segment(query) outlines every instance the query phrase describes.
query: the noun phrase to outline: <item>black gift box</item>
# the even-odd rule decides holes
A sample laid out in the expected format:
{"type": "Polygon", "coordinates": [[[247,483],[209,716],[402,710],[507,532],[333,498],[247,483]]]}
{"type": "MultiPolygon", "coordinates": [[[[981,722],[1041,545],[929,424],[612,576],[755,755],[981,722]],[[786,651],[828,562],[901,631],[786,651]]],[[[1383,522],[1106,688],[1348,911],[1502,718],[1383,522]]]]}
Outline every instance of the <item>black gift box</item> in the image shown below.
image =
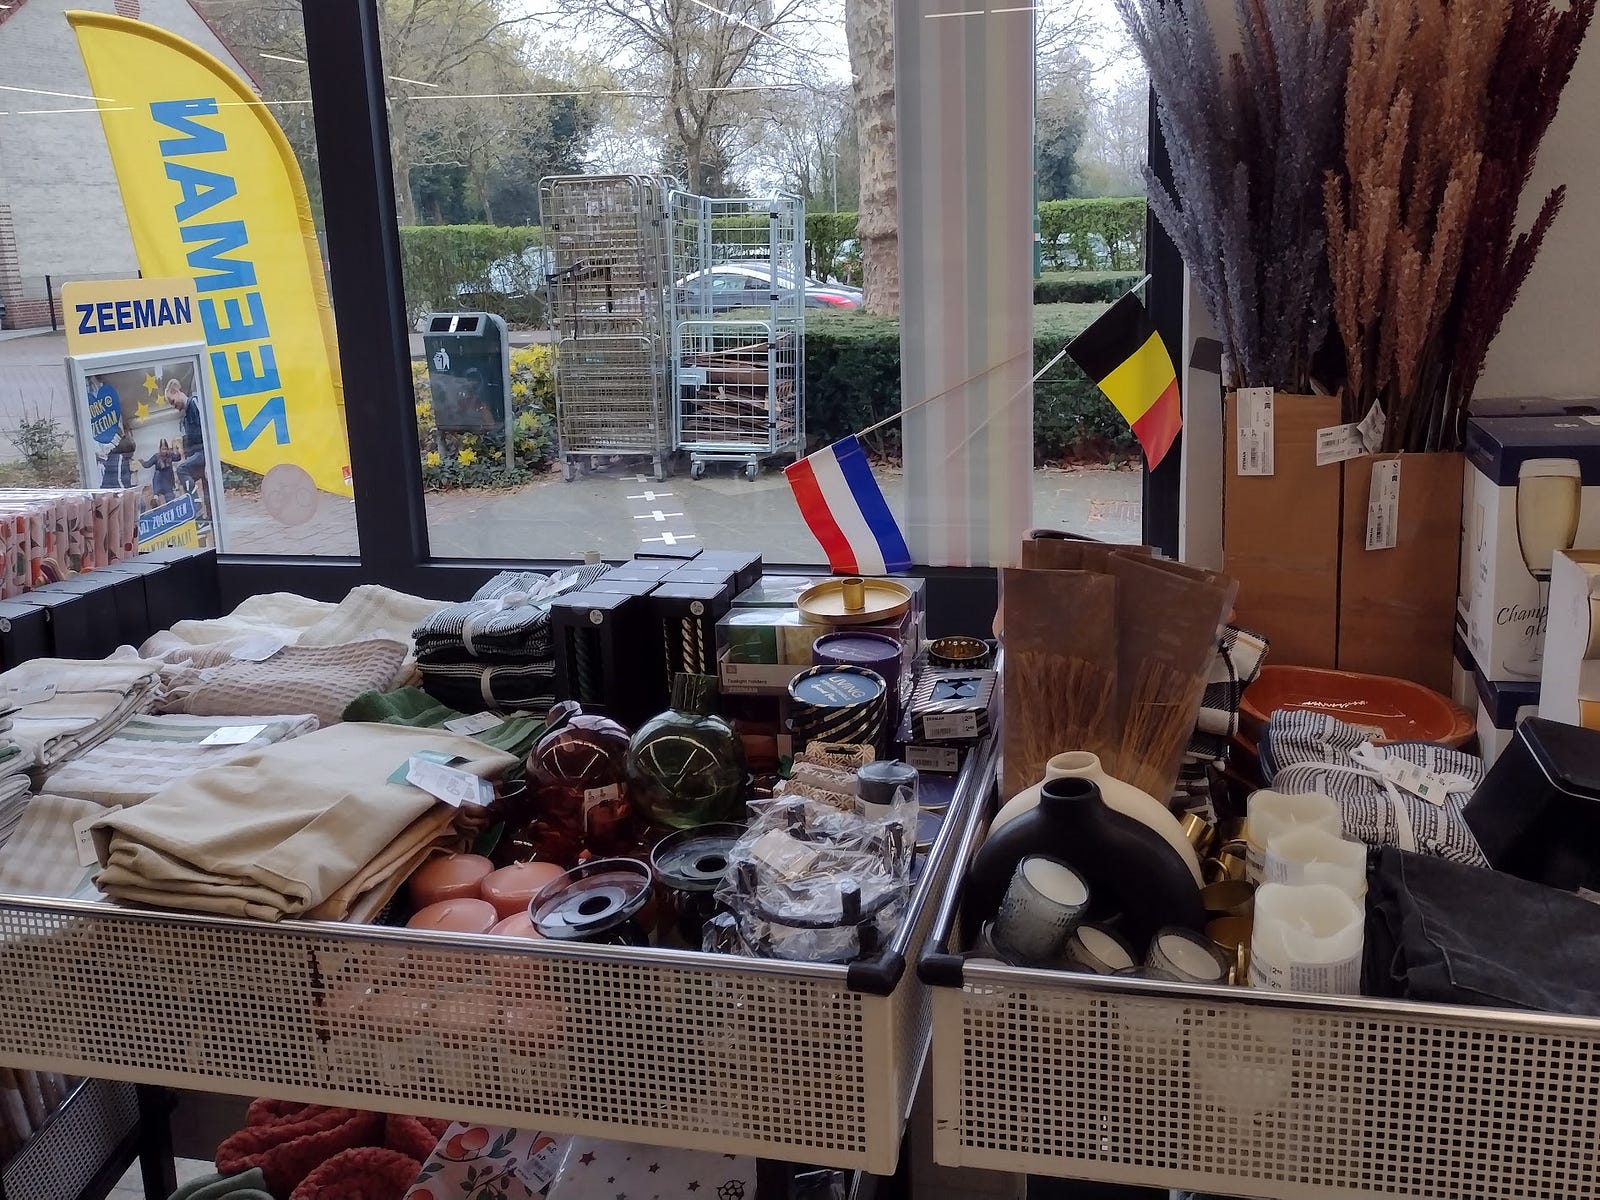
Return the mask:
{"type": "Polygon", "coordinates": [[[48,655],[59,658],[100,659],[111,653],[119,643],[115,602],[109,590],[87,593],[61,589],[58,584],[47,584],[27,592],[28,602],[39,607],[45,613],[48,635],[48,655]]]}
{"type": "Polygon", "coordinates": [[[656,580],[618,577],[614,575],[606,575],[589,584],[583,591],[590,593],[614,593],[633,596],[647,596],[660,584],[656,580]]]}
{"type": "Polygon", "coordinates": [[[51,656],[51,640],[46,609],[29,602],[25,596],[12,600],[0,602],[0,669],[7,670],[31,659],[51,656]]]}
{"type": "Polygon", "coordinates": [[[1600,890],[1600,732],[1538,718],[1528,718],[1520,724],[1510,745],[1504,750],[1464,809],[1464,818],[1494,869],[1555,888],[1600,890]]]}
{"type": "MultiPolygon", "coordinates": [[[[664,706],[664,696],[654,688],[641,687],[639,664],[659,662],[659,654],[649,656],[645,646],[652,629],[646,598],[620,591],[585,590],[556,598],[550,608],[555,664],[556,698],[578,701],[586,711],[599,712],[632,729],[664,706]]],[[[643,673],[653,680],[653,671],[643,673]]]]}
{"type": "Polygon", "coordinates": [[[655,618],[653,624],[658,641],[653,662],[665,664],[659,685],[670,692],[671,676],[681,673],[715,676],[718,672],[716,626],[718,619],[731,608],[732,584],[687,583],[672,579],[661,586],[646,599],[655,618]]]}
{"type": "Polygon", "coordinates": [[[679,563],[674,560],[641,560],[636,559],[616,565],[604,578],[616,580],[624,579],[635,580],[662,581],[678,569],[679,563]]]}
{"type": "Polygon", "coordinates": [[[104,572],[137,575],[143,578],[147,611],[152,631],[167,629],[180,620],[217,618],[223,614],[217,559],[215,550],[174,547],[157,550],[102,568],[104,572]]]}
{"type": "Polygon", "coordinates": [[[86,597],[96,632],[104,635],[100,644],[111,643],[104,653],[108,654],[119,645],[138,647],[155,631],[150,625],[143,580],[136,576],[101,569],[35,589],[46,593],[61,592],[76,593],[86,597]]]}
{"type": "Polygon", "coordinates": [[[736,596],[755,584],[760,579],[763,568],[763,559],[759,552],[728,550],[716,551],[708,550],[692,561],[691,566],[697,569],[711,569],[731,571],[734,577],[736,596]]]}
{"type": "Polygon", "coordinates": [[[635,558],[645,560],[657,559],[686,561],[700,557],[703,548],[683,543],[672,545],[664,545],[658,548],[636,552],[635,558]]]}

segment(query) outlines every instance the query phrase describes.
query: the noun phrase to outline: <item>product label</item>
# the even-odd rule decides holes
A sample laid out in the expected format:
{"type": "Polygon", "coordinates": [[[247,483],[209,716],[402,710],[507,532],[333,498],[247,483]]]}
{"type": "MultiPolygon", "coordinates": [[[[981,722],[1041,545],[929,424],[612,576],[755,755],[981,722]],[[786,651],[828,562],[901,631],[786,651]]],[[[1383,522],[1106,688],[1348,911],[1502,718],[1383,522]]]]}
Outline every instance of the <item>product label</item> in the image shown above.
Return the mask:
{"type": "Polygon", "coordinates": [[[918,745],[906,746],[905,759],[908,765],[920,771],[929,771],[937,773],[950,774],[958,771],[961,759],[959,751],[949,747],[918,745]]]}
{"type": "Polygon", "coordinates": [[[1265,848],[1252,841],[1246,841],[1246,880],[1253,884],[1259,884],[1264,881],[1265,871],[1265,848]]]}
{"type": "Polygon", "coordinates": [[[1318,429],[1316,437],[1316,462],[1318,466],[1325,466],[1361,456],[1367,451],[1360,434],[1360,426],[1356,423],[1349,423],[1318,429]]]}
{"type": "Polygon", "coordinates": [[[732,694],[755,694],[767,692],[786,692],[790,682],[807,667],[788,664],[746,664],[723,661],[720,666],[720,682],[723,690],[732,694]]]}
{"type": "Polygon", "coordinates": [[[600,806],[617,802],[621,797],[621,789],[615,784],[585,790],[582,808],[583,825],[586,833],[590,832],[589,825],[589,818],[591,811],[600,806]]]}
{"type": "Polygon", "coordinates": [[[55,696],[57,688],[55,682],[47,682],[31,687],[25,687],[0,691],[0,706],[18,708],[49,701],[55,696]]]}
{"type": "Polygon", "coordinates": [[[560,1172],[563,1143],[547,1135],[540,1134],[529,1151],[527,1157],[514,1168],[517,1178],[537,1196],[546,1196],[560,1172]]]}
{"type": "Polygon", "coordinates": [[[1446,802],[1449,790],[1447,781],[1442,777],[1415,764],[1399,759],[1391,758],[1384,764],[1383,777],[1402,789],[1436,806],[1443,806],[1446,802]]]}
{"type": "Polygon", "coordinates": [[[101,819],[121,810],[121,805],[107,807],[104,811],[90,815],[74,823],[72,830],[77,849],[79,865],[86,867],[99,865],[91,826],[101,819]]]}
{"type": "Polygon", "coordinates": [[[265,636],[246,638],[233,649],[230,654],[234,659],[242,661],[259,662],[268,660],[285,648],[286,643],[278,639],[265,636]]]}
{"type": "Polygon", "coordinates": [[[1274,442],[1273,392],[1271,388],[1241,388],[1236,391],[1237,424],[1236,435],[1236,473],[1241,476],[1270,476],[1274,474],[1274,442]]]}
{"type": "Polygon", "coordinates": [[[218,728],[199,742],[200,746],[236,746],[246,744],[258,736],[267,728],[266,724],[255,724],[218,728]]]}
{"type": "Polygon", "coordinates": [[[1367,551],[1395,548],[1398,536],[1398,511],[1401,459],[1396,458],[1373,462],[1365,547],[1367,551]]]}
{"type": "Polygon", "coordinates": [[[471,773],[416,755],[407,761],[405,781],[454,807],[468,804],[487,807],[494,799],[493,787],[485,780],[471,773]]]}
{"type": "Polygon", "coordinates": [[[1314,964],[1289,961],[1275,962],[1258,941],[1252,945],[1250,979],[1251,987],[1325,995],[1360,994],[1361,957],[1359,953],[1339,962],[1314,964]]]}
{"type": "Polygon", "coordinates": [[[817,851],[789,836],[785,831],[776,829],[768,832],[751,844],[749,851],[751,856],[784,878],[794,879],[803,877],[811,868],[818,858],[817,851]]]}
{"type": "Polygon", "coordinates": [[[499,726],[503,723],[503,718],[497,714],[485,712],[467,715],[444,722],[444,728],[452,732],[468,736],[473,736],[499,726]]]}
{"type": "Polygon", "coordinates": [[[978,713],[970,711],[953,713],[933,713],[922,716],[923,736],[929,740],[942,741],[970,739],[978,736],[978,713]]]}
{"type": "Polygon", "coordinates": [[[1386,415],[1375,400],[1370,409],[1357,427],[1364,447],[1368,453],[1376,453],[1381,446],[1387,425],[1386,415]]]}

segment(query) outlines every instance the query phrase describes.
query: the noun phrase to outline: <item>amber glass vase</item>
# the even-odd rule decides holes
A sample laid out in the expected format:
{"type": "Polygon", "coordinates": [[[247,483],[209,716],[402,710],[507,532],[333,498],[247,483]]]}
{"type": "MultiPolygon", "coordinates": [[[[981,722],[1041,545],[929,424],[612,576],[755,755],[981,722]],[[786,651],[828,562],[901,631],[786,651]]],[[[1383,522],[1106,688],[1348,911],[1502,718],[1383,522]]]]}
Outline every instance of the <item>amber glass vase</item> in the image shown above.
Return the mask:
{"type": "Polygon", "coordinates": [[[576,702],[564,701],[552,707],[547,718],[547,731],[535,745],[527,761],[529,795],[526,818],[507,830],[505,854],[514,861],[550,861],[571,867],[586,847],[597,858],[625,852],[635,846],[635,823],[626,774],[629,734],[620,724],[606,717],[584,712],[576,702]]]}
{"type": "Polygon", "coordinates": [[[741,741],[727,721],[711,712],[716,680],[707,676],[680,674],[674,678],[672,707],[646,722],[632,738],[626,759],[631,799],[660,825],[681,829],[713,822],[740,820],[747,774],[741,741]]]}

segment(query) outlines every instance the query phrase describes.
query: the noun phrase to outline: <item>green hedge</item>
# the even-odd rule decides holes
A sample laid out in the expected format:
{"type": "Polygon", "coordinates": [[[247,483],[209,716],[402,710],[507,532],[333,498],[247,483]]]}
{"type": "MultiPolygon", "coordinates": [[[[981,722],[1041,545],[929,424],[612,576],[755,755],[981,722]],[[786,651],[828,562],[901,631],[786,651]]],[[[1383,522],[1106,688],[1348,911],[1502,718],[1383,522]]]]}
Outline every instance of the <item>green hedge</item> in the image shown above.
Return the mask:
{"type": "Polygon", "coordinates": [[[539,276],[536,262],[527,262],[521,257],[526,250],[544,245],[540,227],[503,227],[483,225],[411,226],[399,229],[408,316],[413,323],[426,311],[478,309],[500,313],[513,328],[543,324],[542,305],[538,297],[539,276]],[[491,283],[489,272],[490,265],[504,260],[505,266],[491,283]]]}
{"type": "Polygon", "coordinates": [[[1132,288],[1143,277],[1137,272],[1085,271],[1046,272],[1034,282],[1034,301],[1035,305],[1052,304],[1108,304],[1118,299],[1132,288]]]}
{"type": "MultiPolygon", "coordinates": [[[[886,318],[825,314],[807,317],[805,416],[811,445],[822,445],[870,425],[900,409],[900,350],[898,321],[886,318]]],[[[1070,360],[1064,360],[1039,380],[1034,389],[1036,463],[1051,463],[1075,455],[1128,455],[1138,448],[1127,425],[1105,397],[1070,360]]],[[[1066,341],[1084,328],[1104,309],[1102,304],[1060,304],[1034,307],[1034,370],[1038,370],[1059,352],[1066,341]]],[[[895,424],[869,439],[876,451],[895,457],[900,452],[899,427],[895,424]]]]}
{"type": "Polygon", "coordinates": [[[1114,271],[1135,271],[1142,265],[1146,206],[1144,197],[1075,199],[1042,202],[1038,207],[1042,257],[1046,268],[1107,269],[1114,271]]]}

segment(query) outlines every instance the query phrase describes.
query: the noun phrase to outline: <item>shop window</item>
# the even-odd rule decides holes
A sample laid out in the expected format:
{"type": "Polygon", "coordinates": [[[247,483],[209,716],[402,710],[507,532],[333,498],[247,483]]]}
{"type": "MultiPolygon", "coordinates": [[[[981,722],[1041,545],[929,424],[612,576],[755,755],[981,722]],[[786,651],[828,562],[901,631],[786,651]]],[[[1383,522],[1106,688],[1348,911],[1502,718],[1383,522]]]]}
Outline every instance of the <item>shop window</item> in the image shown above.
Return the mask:
{"type": "Polygon", "coordinates": [[[117,0],[114,13],[65,15],[70,6],[49,0],[12,0],[0,12],[0,327],[0,486],[35,486],[107,483],[141,490],[143,508],[197,541],[237,554],[355,554],[354,509],[326,272],[316,222],[320,209],[308,93],[283,85],[289,63],[262,56],[269,26],[277,53],[302,60],[298,6],[251,7],[194,0],[117,0]]]}
{"type": "MultiPolygon", "coordinates": [[[[1034,298],[1034,356],[1037,370],[1142,279],[1147,270],[1144,167],[1148,157],[1149,92],[1146,74],[1111,4],[1051,4],[1040,9],[1037,38],[1035,155],[1038,228],[1034,298]]],[[[1138,542],[1143,538],[1144,459],[1128,422],[1072,359],[1063,359],[1034,386],[1034,523],[1114,542],[1138,542]]]]}

